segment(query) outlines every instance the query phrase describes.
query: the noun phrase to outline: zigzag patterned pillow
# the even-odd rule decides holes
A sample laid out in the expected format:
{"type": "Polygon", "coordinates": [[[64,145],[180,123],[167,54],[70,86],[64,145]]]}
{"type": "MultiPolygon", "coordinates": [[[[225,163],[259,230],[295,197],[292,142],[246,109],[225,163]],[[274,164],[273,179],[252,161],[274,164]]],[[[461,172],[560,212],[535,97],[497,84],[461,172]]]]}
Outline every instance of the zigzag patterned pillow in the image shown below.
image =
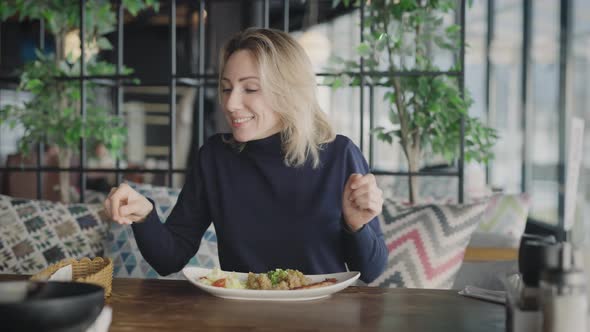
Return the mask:
{"type": "Polygon", "coordinates": [[[462,262],[466,247],[469,242],[471,235],[476,228],[487,205],[485,202],[467,205],[437,205],[433,204],[404,207],[390,199],[386,199],[383,208],[383,212],[379,217],[389,252],[388,265],[384,273],[369,285],[378,287],[430,288],[447,289],[451,287],[462,262]]]}
{"type": "Polygon", "coordinates": [[[103,252],[103,239],[106,233],[106,218],[103,214],[104,208],[99,204],[65,204],[47,201],[14,198],[7,196],[0,195],[0,272],[11,273],[34,274],[65,258],[76,258],[101,256],[103,252]]]}
{"type": "MultiPolygon", "coordinates": [[[[110,223],[109,232],[105,246],[105,254],[113,259],[114,271],[114,277],[155,278],[162,278],[157,273],[142,256],[137,246],[132,229],[128,226],[115,223],[110,223]]],[[[141,194],[154,200],[157,213],[163,223],[166,220],[177,200],[180,190],[171,188],[154,186],[147,184],[139,184],[128,182],[128,184],[141,194]]],[[[212,224],[207,230],[202,238],[200,247],[197,253],[189,262],[186,266],[196,266],[210,268],[219,266],[217,246],[217,239],[212,224]]],[[[163,278],[170,279],[184,279],[180,271],[179,272],[163,278]]]]}
{"type": "Polygon", "coordinates": [[[496,195],[490,198],[488,205],[483,216],[482,221],[478,226],[476,232],[481,233],[493,233],[508,236],[519,242],[525,228],[529,209],[529,195],[525,193],[521,194],[509,195],[496,195]]]}

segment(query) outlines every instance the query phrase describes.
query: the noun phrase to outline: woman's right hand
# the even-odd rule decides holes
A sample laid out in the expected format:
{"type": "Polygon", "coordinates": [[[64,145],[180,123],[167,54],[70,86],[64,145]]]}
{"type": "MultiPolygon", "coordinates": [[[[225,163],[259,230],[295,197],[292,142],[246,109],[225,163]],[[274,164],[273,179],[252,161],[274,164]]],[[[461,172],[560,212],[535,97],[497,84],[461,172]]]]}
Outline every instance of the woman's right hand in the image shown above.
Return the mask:
{"type": "Polygon", "coordinates": [[[107,215],[114,221],[120,224],[130,224],[134,222],[143,222],[153,209],[152,203],[145,197],[136,191],[127,184],[123,183],[117,187],[112,188],[104,204],[107,215]]]}

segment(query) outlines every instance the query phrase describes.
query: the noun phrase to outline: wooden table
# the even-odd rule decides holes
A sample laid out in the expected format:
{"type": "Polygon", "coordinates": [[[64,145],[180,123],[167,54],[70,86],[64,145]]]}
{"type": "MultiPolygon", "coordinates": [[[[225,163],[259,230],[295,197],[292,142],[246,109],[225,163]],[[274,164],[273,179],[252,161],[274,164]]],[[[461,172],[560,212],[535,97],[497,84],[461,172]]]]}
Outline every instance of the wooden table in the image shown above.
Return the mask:
{"type": "MultiPolygon", "coordinates": [[[[389,289],[363,287],[350,287],[325,299],[301,302],[268,302],[228,300],[215,297],[201,291],[187,281],[175,280],[113,279],[113,296],[106,302],[113,307],[113,320],[109,331],[308,331],[416,331],[459,332],[463,331],[496,332],[505,331],[505,314],[503,306],[460,296],[453,290],[389,289]]],[[[27,278],[22,276],[0,275],[0,281],[27,278]]]]}

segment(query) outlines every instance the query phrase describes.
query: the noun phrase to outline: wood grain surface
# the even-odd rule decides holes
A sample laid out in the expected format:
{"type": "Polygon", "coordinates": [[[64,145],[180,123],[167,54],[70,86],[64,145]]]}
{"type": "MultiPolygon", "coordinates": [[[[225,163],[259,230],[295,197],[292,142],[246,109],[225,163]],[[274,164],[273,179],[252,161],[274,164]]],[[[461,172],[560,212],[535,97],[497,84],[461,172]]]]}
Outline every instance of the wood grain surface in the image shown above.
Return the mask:
{"type": "MultiPolygon", "coordinates": [[[[228,300],[214,297],[201,291],[185,280],[166,280],[114,279],[112,296],[106,302],[113,308],[113,320],[109,332],[128,331],[354,331],[415,331],[460,332],[464,331],[495,332],[505,331],[505,314],[503,306],[460,296],[453,290],[393,289],[366,287],[350,287],[325,299],[301,302],[269,302],[228,300]]],[[[0,275],[0,281],[26,279],[28,276],[0,275]]]]}

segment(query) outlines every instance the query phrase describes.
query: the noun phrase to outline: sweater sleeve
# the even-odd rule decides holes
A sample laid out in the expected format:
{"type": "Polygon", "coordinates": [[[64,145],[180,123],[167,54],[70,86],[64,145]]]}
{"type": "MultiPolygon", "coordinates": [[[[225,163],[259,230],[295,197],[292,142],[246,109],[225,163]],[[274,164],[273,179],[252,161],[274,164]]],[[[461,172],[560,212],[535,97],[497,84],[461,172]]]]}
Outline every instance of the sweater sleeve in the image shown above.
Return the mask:
{"type": "MultiPolygon", "coordinates": [[[[195,254],[198,249],[203,235],[211,222],[210,214],[204,186],[201,175],[198,155],[193,161],[185,179],[185,183],[179,195],[177,202],[165,223],[161,223],[156,212],[155,206],[144,222],[131,224],[139,250],[148,263],[160,274],[164,276],[181,270],[195,254]]],[[[150,199],[153,205],[155,203],[150,199]]]]}
{"type": "MultiPolygon", "coordinates": [[[[383,234],[377,217],[376,217],[356,232],[351,232],[346,229],[342,221],[343,227],[342,234],[343,238],[345,259],[349,270],[361,272],[360,279],[367,283],[374,281],[384,270],[387,263],[388,251],[385,243],[383,234]]],[[[342,185],[343,190],[346,182],[349,176],[354,173],[368,174],[369,168],[367,163],[359,149],[351,142],[347,145],[346,154],[346,169],[342,185]]]]}

